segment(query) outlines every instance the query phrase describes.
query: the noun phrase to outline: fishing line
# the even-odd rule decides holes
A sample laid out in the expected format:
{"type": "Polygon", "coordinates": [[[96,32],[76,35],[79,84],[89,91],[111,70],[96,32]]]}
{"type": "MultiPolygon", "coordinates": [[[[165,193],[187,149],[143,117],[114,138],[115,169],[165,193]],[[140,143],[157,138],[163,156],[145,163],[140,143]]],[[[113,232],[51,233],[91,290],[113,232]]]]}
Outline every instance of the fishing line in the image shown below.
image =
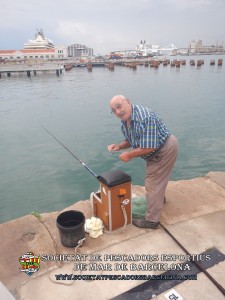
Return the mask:
{"type": "MultiPolygon", "coordinates": [[[[40,121],[40,120],[37,114],[37,110],[35,109],[34,108],[34,104],[32,100],[33,111],[36,117],[36,119],[40,127],[49,135],[54,139],[68,152],[84,167],[95,177],[97,178],[99,176],[92,170],[81,160],[67,147],[52,133],[45,127],[44,127],[40,121]]],[[[52,93],[50,91],[48,94],[43,97],[46,98],[52,93]]]]}
{"type": "Polygon", "coordinates": [[[53,134],[41,124],[39,123],[43,130],[44,130],[54,139],[66,150],[75,158],[78,162],[90,172],[93,176],[97,178],[99,176],[93,171],[82,161],[69,149],[53,134]]]}

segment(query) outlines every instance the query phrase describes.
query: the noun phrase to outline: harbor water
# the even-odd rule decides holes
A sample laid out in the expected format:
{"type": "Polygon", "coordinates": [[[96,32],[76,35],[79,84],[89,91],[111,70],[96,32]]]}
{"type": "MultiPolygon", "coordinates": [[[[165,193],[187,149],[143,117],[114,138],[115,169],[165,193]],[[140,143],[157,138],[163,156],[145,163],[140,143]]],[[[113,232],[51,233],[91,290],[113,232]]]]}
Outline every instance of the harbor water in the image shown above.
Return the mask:
{"type": "Polygon", "coordinates": [[[89,73],[86,68],[75,68],[58,76],[52,73],[43,74],[39,73],[35,76],[18,75],[14,74],[10,77],[2,76],[0,80],[1,95],[0,100],[0,223],[29,214],[34,211],[40,213],[60,210],[80,200],[89,199],[91,192],[98,190],[99,186],[98,180],[80,164],[54,139],[43,130],[42,125],[53,134],[72,152],[97,174],[115,169],[119,169],[129,174],[132,178],[132,184],[143,185],[145,172],[145,163],[141,158],[137,158],[127,163],[120,162],[118,155],[107,152],[107,145],[111,143],[118,143],[123,139],[120,129],[120,121],[110,112],[109,101],[115,94],[122,94],[129,98],[133,103],[149,107],[163,119],[172,133],[179,139],[179,154],[171,180],[189,179],[205,175],[208,171],[225,171],[225,124],[224,120],[225,104],[225,66],[210,66],[209,61],[213,59],[224,59],[224,55],[208,56],[183,57],[187,63],[179,68],[160,65],[158,69],[138,65],[136,71],[123,66],[115,66],[114,72],[102,67],[96,67],[89,73]],[[204,64],[200,67],[189,65],[190,59],[204,59],[204,64]]]}

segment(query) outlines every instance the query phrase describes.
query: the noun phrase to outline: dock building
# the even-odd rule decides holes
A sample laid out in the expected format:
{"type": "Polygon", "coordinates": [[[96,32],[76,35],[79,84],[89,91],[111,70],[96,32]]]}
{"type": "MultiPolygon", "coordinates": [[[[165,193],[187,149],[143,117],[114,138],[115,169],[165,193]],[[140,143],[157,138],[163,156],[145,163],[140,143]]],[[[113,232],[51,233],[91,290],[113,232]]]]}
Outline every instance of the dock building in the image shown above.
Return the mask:
{"type": "Polygon", "coordinates": [[[225,49],[222,42],[220,46],[219,44],[215,45],[207,46],[203,45],[203,41],[202,40],[198,40],[197,43],[194,39],[192,42],[191,40],[188,50],[189,54],[209,54],[224,53],[225,51],[225,49]]]}
{"type": "Polygon", "coordinates": [[[67,59],[68,55],[67,54],[67,47],[62,45],[58,46],[55,46],[51,40],[45,37],[42,29],[38,29],[36,34],[35,35],[35,39],[28,40],[28,42],[24,44],[24,49],[20,50],[0,50],[0,61],[3,60],[33,60],[40,59],[44,60],[67,59]]]}
{"type": "Polygon", "coordinates": [[[38,29],[34,39],[31,39],[24,43],[24,49],[18,50],[0,50],[0,61],[27,60],[58,60],[77,59],[88,58],[93,57],[93,49],[81,44],[73,44],[69,46],[60,45],[56,46],[54,45],[53,41],[45,37],[42,29],[38,29]]]}
{"type": "Polygon", "coordinates": [[[67,47],[68,57],[69,58],[81,59],[83,57],[92,57],[93,55],[93,50],[92,48],[88,48],[87,46],[79,44],[73,44],[67,47]]]}

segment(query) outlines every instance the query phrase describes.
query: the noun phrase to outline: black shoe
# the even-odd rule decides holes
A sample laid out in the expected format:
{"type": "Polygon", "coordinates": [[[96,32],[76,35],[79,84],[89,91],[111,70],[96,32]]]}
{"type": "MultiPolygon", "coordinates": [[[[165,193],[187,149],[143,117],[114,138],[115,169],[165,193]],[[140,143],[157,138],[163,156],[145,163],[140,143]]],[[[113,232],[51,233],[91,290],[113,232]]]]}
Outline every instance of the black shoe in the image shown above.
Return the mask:
{"type": "Polygon", "coordinates": [[[158,228],[159,222],[152,222],[148,221],[143,218],[144,219],[134,219],[132,223],[137,227],[141,228],[145,228],[154,229],[158,228]]]}

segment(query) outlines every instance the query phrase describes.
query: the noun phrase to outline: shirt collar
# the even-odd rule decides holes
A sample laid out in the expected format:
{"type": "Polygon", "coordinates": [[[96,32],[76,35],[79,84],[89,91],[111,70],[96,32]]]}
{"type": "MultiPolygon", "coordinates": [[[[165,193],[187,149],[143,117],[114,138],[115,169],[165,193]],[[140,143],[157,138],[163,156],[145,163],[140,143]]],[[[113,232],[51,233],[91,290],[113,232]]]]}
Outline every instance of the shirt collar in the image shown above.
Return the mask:
{"type": "MultiPolygon", "coordinates": [[[[132,107],[131,120],[131,124],[132,122],[133,121],[138,121],[138,118],[136,113],[135,112],[135,105],[132,104],[131,107],[132,107]]],[[[126,125],[126,121],[121,121],[124,126],[126,125]]]]}

